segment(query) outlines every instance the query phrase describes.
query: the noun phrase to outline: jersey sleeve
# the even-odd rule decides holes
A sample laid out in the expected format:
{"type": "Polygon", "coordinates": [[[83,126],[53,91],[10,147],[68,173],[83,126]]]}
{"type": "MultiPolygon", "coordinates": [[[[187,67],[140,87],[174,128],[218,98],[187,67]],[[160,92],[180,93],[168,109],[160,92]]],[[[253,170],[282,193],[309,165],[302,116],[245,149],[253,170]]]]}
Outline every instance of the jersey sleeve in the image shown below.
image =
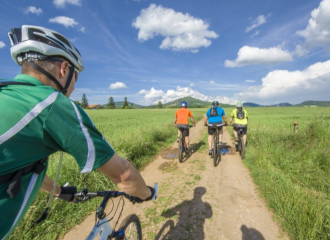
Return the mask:
{"type": "Polygon", "coordinates": [[[235,117],[235,110],[236,109],[232,110],[231,115],[231,117],[235,117]]]}
{"type": "Polygon", "coordinates": [[[92,171],[100,167],[110,159],[115,153],[113,149],[106,141],[102,134],[97,130],[92,121],[84,110],[66,97],[61,95],[58,100],[54,103],[50,111],[44,124],[44,135],[45,141],[48,147],[64,151],[72,155],[78,164],[81,172],[83,173],[92,171]]]}
{"type": "Polygon", "coordinates": [[[248,116],[248,112],[245,110],[244,109],[245,113],[245,117],[247,118],[248,116]]]}
{"type": "Polygon", "coordinates": [[[225,112],[224,109],[221,108],[222,112],[222,115],[220,116],[225,116],[225,112]]]}
{"type": "Polygon", "coordinates": [[[206,114],[206,115],[209,119],[210,115],[210,109],[209,109],[206,114]]]}
{"type": "Polygon", "coordinates": [[[188,116],[191,117],[193,116],[190,110],[187,111],[189,111],[188,116]]]}

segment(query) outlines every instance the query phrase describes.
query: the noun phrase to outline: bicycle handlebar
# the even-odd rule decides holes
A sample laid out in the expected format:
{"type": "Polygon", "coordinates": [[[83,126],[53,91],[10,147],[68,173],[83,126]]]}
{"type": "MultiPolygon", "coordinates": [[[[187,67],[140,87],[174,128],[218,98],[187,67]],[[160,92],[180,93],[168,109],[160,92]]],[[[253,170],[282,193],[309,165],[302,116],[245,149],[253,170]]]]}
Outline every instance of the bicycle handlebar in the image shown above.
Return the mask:
{"type": "MultiPolygon", "coordinates": [[[[86,188],[85,187],[82,191],[75,194],[74,195],[74,201],[75,203],[84,202],[92,198],[97,197],[104,197],[104,201],[105,199],[106,201],[111,198],[115,198],[120,196],[124,196],[126,198],[131,202],[134,204],[137,202],[144,202],[140,198],[129,195],[123,192],[115,191],[106,191],[92,192],[88,192],[88,189],[86,188]]],[[[158,190],[158,183],[155,183],[154,185],[155,193],[152,199],[154,200],[157,198],[158,190]]]]}

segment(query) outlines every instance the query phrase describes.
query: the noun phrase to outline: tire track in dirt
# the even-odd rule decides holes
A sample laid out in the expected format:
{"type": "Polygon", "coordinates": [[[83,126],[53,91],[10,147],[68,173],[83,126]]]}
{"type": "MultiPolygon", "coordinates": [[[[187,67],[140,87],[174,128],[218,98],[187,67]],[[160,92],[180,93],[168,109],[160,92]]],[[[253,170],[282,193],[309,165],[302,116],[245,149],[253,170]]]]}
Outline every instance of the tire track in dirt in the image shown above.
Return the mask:
{"type": "MultiPolygon", "coordinates": [[[[177,159],[168,159],[177,153],[177,143],[163,150],[141,173],[148,185],[153,185],[154,181],[159,183],[159,193],[157,201],[133,205],[127,202],[119,222],[128,214],[135,213],[140,217],[143,229],[143,239],[149,240],[174,239],[200,240],[204,239],[225,240],[239,240],[288,239],[274,220],[272,215],[268,210],[265,203],[258,195],[255,186],[248,170],[244,165],[238,154],[233,152],[222,155],[221,161],[217,167],[213,166],[212,160],[208,155],[207,144],[205,136],[207,128],[203,126],[203,121],[199,121],[195,128],[190,128],[190,138],[192,153],[186,161],[179,163],[177,159]]],[[[85,239],[95,223],[94,213],[85,219],[83,223],[75,227],[66,234],[63,239],[68,240],[85,239]]],[[[224,134],[223,141],[230,150],[234,149],[233,140],[230,136],[226,126],[224,128],[224,134]]],[[[119,199],[114,199],[115,205],[119,199]]],[[[107,208],[110,209],[110,203],[107,208]]]]}

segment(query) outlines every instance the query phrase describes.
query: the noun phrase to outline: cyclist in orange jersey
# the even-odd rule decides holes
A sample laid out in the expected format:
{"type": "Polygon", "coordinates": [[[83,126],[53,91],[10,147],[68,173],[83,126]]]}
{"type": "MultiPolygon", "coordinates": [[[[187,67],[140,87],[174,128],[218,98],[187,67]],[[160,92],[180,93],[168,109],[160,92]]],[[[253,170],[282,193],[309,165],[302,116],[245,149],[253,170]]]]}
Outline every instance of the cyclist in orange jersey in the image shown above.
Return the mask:
{"type": "Polygon", "coordinates": [[[178,127],[178,137],[177,141],[179,141],[179,138],[181,133],[180,128],[184,129],[183,130],[182,133],[182,137],[185,137],[185,141],[186,145],[185,151],[188,152],[189,146],[189,125],[188,118],[189,116],[191,121],[192,121],[194,128],[195,126],[195,122],[192,114],[190,110],[187,109],[188,106],[186,101],[181,103],[181,107],[180,109],[176,111],[174,122],[174,125],[178,127]]]}

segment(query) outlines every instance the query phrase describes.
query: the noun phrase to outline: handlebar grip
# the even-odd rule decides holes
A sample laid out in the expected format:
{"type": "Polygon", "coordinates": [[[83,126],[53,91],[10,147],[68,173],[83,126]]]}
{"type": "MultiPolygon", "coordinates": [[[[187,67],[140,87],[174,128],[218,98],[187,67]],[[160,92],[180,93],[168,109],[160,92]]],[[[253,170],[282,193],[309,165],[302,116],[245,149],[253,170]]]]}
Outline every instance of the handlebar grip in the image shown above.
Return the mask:
{"type": "Polygon", "coordinates": [[[156,200],[158,193],[158,184],[156,181],[154,184],[155,193],[152,199],[152,200],[156,200]]]}

